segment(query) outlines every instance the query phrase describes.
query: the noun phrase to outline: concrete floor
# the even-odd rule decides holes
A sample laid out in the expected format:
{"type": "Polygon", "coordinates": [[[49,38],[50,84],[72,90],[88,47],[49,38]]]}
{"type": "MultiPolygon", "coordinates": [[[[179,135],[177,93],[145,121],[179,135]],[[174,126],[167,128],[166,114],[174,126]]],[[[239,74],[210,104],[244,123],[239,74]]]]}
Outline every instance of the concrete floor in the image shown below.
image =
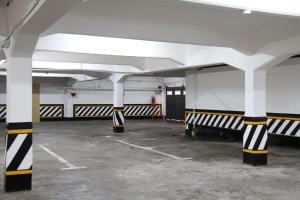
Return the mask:
{"type": "MultiPolygon", "coordinates": [[[[0,176],[0,200],[21,200],[25,199],[32,200],[64,199],[81,200],[89,199],[114,200],[187,200],[196,199],[209,200],[222,199],[257,200],[261,199],[272,200],[292,200],[299,199],[300,193],[300,149],[276,146],[270,147],[269,165],[265,167],[254,167],[242,164],[241,142],[228,142],[212,140],[203,140],[187,138],[183,136],[184,129],[182,124],[159,121],[126,121],[126,133],[119,135],[112,134],[111,121],[90,121],[86,122],[45,122],[34,126],[34,147],[33,190],[29,191],[5,194],[3,190],[3,176],[0,176]],[[52,151],[57,155],[62,157],[76,167],[87,167],[82,169],[62,170],[60,169],[68,167],[44,150],[45,148],[52,151]]],[[[4,157],[4,137],[1,137],[0,146],[0,156],[4,157]]],[[[5,126],[1,125],[1,130],[3,134],[5,126]]],[[[2,158],[0,164],[4,166],[2,158]]]]}

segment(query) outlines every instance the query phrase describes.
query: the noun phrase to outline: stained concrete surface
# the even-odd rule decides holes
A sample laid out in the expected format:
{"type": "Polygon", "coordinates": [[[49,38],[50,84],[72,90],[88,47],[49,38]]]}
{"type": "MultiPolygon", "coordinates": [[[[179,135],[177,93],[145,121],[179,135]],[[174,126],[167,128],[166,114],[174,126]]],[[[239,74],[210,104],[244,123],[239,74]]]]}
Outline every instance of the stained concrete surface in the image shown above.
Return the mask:
{"type": "MultiPolygon", "coordinates": [[[[208,200],[225,200],[234,199],[257,200],[261,199],[268,200],[290,200],[300,199],[300,148],[275,146],[270,147],[269,165],[265,167],[254,167],[242,164],[241,142],[231,142],[212,140],[193,139],[184,137],[184,125],[162,121],[140,121],[126,121],[126,132],[118,135],[112,133],[111,121],[65,122],[43,122],[34,126],[34,145],[33,190],[24,192],[8,193],[3,192],[3,174],[0,178],[0,200],[26,200],[70,199],[113,200],[191,200],[195,199],[208,200]],[[63,171],[66,166],[38,146],[45,146],[77,167],[85,166],[87,169],[78,169],[63,171]],[[151,151],[151,150],[166,153],[166,155],[151,151]],[[179,159],[191,157],[193,159],[179,159]],[[176,156],[175,158],[167,156],[170,155],[176,156]],[[130,144],[139,146],[130,146],[130,144]]],[[[0,156],[4,157],[4,137],[1,137],[0,146],[0,156]]],[[[1,125],[1,130],[4,134],[5,126],[1,125]]],[[[0,159],[0,165],[4,166],[3,159],[0,159]]]]}

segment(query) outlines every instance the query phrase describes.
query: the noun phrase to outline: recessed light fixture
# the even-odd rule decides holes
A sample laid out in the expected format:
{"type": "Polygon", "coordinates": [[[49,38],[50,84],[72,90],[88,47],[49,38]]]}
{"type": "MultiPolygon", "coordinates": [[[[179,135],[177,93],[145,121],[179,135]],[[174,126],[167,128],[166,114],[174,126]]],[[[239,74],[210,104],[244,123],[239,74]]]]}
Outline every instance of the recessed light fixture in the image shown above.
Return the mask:
{"type": "Polygon", "coordinates": [[[4,49],[0,49],[0,65],[4,64],[6,61],[6,56],[3,50],[4,49]]]}
{"type": "Polygon", "coordinates": [[[252,14],[252,11],[249,9],[245,9],[244,11],[243,9],[243,14],[248,14],[248,15],[252,14]]]}

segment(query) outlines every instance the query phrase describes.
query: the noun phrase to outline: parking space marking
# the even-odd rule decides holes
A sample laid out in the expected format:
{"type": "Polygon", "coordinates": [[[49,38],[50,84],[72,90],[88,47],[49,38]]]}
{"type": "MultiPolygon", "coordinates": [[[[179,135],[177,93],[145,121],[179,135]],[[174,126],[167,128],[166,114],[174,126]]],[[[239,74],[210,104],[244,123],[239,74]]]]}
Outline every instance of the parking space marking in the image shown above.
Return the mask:
{"type": "Polygon", "coordinates": [[[128,131],[128,133],[136,135],[138,135],[138,133],[130,131],[128,131]]]}
{"type": "Polygon", "coordinates": [[[46,147],[44,146],[46,145],[38,145],[40,148],[58,160],[62,163],[68,167],[66,168],[61,168],[61,170],[69,170],[82,169],[87,167],[77,167],[72,164],[65,159],[54,152],[46,147]]]}
{"type": "Polygon", "coordinates": [[[173,158],[173,159],[182,160],[189,160],[193,159],[192,157],[188,157],[184,158],[169,154],[159,151],[155,150],[154,147],[145,147],[129,143],[125,141],[121,140],[114,140],[120,143],[124,144],[137,148],[152,152],[162,155],[173,158]]]}

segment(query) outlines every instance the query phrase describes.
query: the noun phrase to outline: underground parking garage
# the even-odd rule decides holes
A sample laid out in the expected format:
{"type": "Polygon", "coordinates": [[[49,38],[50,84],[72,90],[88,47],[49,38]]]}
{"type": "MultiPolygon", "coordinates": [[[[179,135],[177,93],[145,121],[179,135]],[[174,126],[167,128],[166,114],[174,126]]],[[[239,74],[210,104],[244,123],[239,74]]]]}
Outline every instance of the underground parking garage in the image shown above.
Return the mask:
{"type": "Polygon", "coordinates": [[[300,37],[300,12],[298,3],[278,1],[268,5],[251,1],[219,3],[213,0],[197,1],[167,0],[142,1],[138,0],[36,0],[0,0],[0,128],[2,133],[0,139],[0,164],[2,168],[0,179],[0,199],[106,199],[110,200],[137,199],[223,199],[298,199],[300,183],[300,108],[299,99],[300,49],[298,44],[300,37]]]}

